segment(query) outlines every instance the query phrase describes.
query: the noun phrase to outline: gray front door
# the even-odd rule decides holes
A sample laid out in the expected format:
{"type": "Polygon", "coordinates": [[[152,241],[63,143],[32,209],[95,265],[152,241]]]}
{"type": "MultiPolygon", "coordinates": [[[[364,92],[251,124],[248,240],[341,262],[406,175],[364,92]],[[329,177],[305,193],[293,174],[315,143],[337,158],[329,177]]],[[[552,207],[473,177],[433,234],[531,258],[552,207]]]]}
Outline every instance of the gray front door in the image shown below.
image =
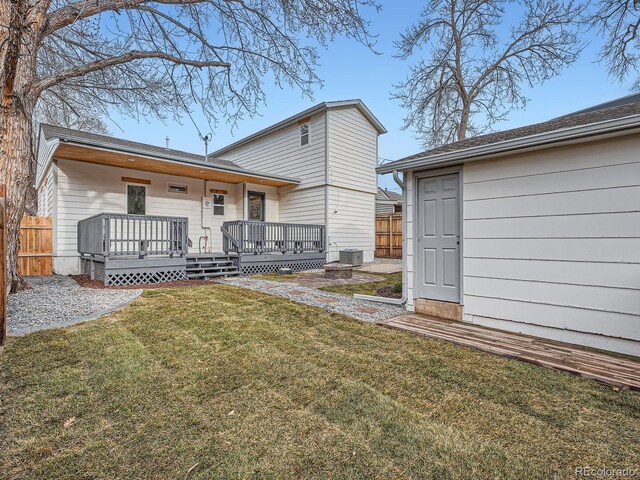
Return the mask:
{"type": "Polygon", "coordinates": [[[417,213],[418,217],[417,228],[417,263],[416,276],[418,297],[422,298],[452,302],[460,302],[459,213],[459,183],[458,174],[433,177],[418,179],[417,213]]]}

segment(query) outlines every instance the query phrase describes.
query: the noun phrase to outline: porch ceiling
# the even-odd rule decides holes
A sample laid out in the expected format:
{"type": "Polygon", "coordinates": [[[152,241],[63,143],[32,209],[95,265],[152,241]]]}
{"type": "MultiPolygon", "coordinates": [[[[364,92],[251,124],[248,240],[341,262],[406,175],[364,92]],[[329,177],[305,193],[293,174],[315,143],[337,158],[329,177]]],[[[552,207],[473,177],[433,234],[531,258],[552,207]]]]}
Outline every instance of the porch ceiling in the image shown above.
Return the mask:
{"type": "Polygon", "coordinates": [[[57,159],[65,159],[97,164],[126,168],[135,170],[187,177],[235,184],[246,182],[278,187],[297,184],[297,180],[264,175],[248,171],[230,169],[224,166],[195,162],[186,162],[160,158],[100,148],[84,146],[71,143],[60,143],[52,156],[57,159]]]}

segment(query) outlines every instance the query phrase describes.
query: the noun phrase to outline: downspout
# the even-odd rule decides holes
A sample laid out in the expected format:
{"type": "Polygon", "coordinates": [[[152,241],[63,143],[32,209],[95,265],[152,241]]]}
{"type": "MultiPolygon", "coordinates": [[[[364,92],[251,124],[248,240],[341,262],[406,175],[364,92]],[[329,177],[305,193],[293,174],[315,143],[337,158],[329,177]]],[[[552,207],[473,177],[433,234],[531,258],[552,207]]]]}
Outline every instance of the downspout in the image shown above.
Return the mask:
{"type": "Polygon", "coordinates": [[[406,188],[406,184],[404,180],[405,179],[400,179],[399,175],[397,170],[393,170],[393,171],[392,175],[394,180],[401,189],[403,197],[404,200],[404,197],[406,188]]]}
{"type": "Polygon", "coordinates": [[[331,251],[329,228],[329,188],[330,168],[329,163],[330,159],[329,154],[329,123],[328,121],[329,111],[327,108],[324,113],[325,117],[325,183],[324,188],[325,206],[324,211],[325,215],[325,250],[326,248],[325,257],[325,261],[327,261],[331,251]]]}
{"type": "MultiPolygon", "coordinates": [[[[396,299],[378,296],[358,294],[353,295],[354,298],[375,302],[398,305],[403,305],[407,302],[406,291],[406,273],[405,269],[406,261],[406,249],[403,244],[403,295],[400,299],[396,299]]],[[[406,222],[406,184],[405,180],[400,178],[397,170],[393,170],[393,179],[401,189],[403,201],[402,217],[403,233],[406,222]]]]}
{"type": "Polygon", "coordinates": [[[403,294],[401,299],[400,299],[403,305],[406,303],[407,299],[406,295],[408,282],[406,266],[407,265],[406,258],[407,251],[404,236],[404,230],[407,223],[407,203],[406,180],[406,176],[404,173],[402,180],[400,177],[397,170],[394,169],[392,173],[393,178],[397,185],[401,188],[401,192],[403,201],[402,215],[403,243],[402,254],[403,276],[403,294]]]}

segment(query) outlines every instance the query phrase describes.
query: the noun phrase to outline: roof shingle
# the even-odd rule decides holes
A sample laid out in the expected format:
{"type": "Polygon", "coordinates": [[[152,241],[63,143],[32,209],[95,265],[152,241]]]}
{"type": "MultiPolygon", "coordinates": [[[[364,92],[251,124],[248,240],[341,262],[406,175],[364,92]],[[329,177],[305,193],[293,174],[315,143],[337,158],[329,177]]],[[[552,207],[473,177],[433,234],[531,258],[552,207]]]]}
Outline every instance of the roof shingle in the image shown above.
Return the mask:
{"type": "Polygon", "coordinates": [[[120,147],[125,150],[130,149],[138,149],[149,153],[150,155],[171,156],[180,158],[190,162],[198,162],[240,169],[238,165],[230,161],[217,158],[209,157],[208,162],[204,156],[188,152],[151,145],[127,140],[111,136],[98,134],[47,124],[42,124],[41,127],[46,140],[54,137],[71,139],[75,138],[89,141],[98,142],[120,147]]]}
{"type": "Polygon", "coordinates": [[[535,124],[503,131],[470,138],[428,150],[385,164],[384,167],[408,160],[427,158],[435,155],[482,146],[554,131],[572,127],[582,126],[607,120],[611,120],[628,116],[640,114],[640,102],[636,102],[597,110],[590,110],[583,113],[578,113],[535,124]]]}

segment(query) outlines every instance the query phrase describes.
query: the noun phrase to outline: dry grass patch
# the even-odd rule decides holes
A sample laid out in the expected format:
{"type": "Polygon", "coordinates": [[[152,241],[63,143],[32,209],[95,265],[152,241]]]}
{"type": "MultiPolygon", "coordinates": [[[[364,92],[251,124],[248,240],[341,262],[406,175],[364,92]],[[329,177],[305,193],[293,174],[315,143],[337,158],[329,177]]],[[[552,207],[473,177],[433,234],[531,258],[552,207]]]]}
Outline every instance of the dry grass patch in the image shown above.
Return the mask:
{"type": "Polygon", "coordinates": [[[271,478],[528,478],[570,477],[576,465],[611,467],[638,466],[640,459],[640,395],[630,391],[615,392],[590,381],[441,342],[378,327],[279,298],[224,285],[147,291],[140,300],[108,318],[62,329],[40,332],[11,340],[0,358],[0,476],[7,478],[184,478],[191,467],[190,479],[264,477],[271,478]]]}

